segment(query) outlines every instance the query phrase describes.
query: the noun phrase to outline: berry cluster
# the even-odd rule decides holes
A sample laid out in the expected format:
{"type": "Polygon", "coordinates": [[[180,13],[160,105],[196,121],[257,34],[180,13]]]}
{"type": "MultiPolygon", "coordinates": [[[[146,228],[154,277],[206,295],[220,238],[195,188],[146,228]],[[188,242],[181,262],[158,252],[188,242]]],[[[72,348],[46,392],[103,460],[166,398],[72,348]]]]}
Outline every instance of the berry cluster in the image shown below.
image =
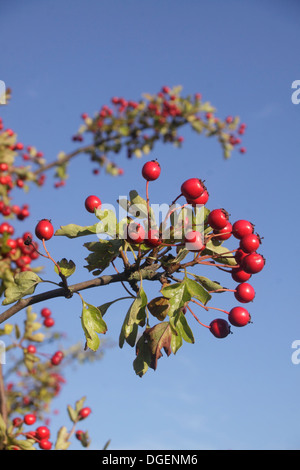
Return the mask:
{"type": "Polygon", "coordinates": [[[26,243],[28,239],[32,240],[32,235],[28,232],[23,233],[22,237],[13,238],[14,232],[14,227],[7,222],[3,222],[0,226],[0,251],[1,261],[9,266],[14,273],[32,270],[31,263],[39,257],[38,248],[38,242],[32,242],[29,246],[26,243]]]}

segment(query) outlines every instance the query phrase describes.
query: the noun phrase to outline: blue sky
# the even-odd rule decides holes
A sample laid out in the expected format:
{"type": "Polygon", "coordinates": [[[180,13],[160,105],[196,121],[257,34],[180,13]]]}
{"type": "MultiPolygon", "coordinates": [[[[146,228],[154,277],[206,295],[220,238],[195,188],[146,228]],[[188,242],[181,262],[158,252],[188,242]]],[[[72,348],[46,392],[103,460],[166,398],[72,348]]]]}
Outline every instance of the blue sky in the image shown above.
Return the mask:
{"type": "MultiPolygon", "coordinates": [[[[239,115],[248,128],[243,142],[247,148],[245,156],[235,152],[229,161],[224,161],[217,142],[184,130],[185,143],[181,149],[160,145],[155,153],[162,166],[161,176],[153,188],[154,202],[170,200],[170,196],[177,195],[182,181],[196,174],[206,181],[210,194],[209,208],[225,207],[234,219],[246,218],[254,222],[258,233],[264,238],[261,251],[268,260],[264,271],[252,279],[257,296],[251,307],[253,323],[220,342],[191,320],[196,341],[194,345],[184,344],[175,356],[160,358],[156,372],[150,370],[142,379],[136,376],[132,368],[134,352],[129,346],[120,350],[117,345],[107,348],[104,359],[98,363],[67,372],[68,383],[55,405],[62,412],[52,420],[53,431],[68,420],[64,406],[85,395],[93,411],[86,424],[92,438],[92,448],[100,448],[109,437],[112,449],[298,449],[300,444],[299,423],[299,380],[300,366],[292,363],[292,342],[300,338],[300,313],[298,301],[299,165],[299,140],[300,106],[291,103],[292,82],[300,78],[297,45],[299,41],[299,3],[295,1],[179,0],[146,1],[128,0],[65,0],[46,2],[34,0],[10,2],[3,0],[0,7],[0,30],[1,52],[0,79],[14,90],[10,106],[0,108],[6,126],[15,129],[21,142],[37,146],[51,162],[60,150],[69,151],[76,147],[70,138],[79,127],[81,112],[93,113],[115,96],[138,100],[144,92],[155,93],[164,85],[183,85],[183,94],[200,93],[216,107],[220,116],[239,115]]],[[[117,181],[105,174],[95,177],[90,163],[79,159],[71,166],[68,185],[57,192],[50,177],[43,192],[33,188],[26,199],[31,209],[31,217],[18,225],[20,231],[32,229],[41,217],[51,218],[55,227],[69,223],[91,224],[91,216],[83,210],[83,201],[88,194],[96,193],[107,204],[134,188],[143,194],[145,184],[139,173],[145,160],[127,161],[122,154],[120,160],[125,172],[117,181]]],[[[79,299],[50,301],[48,305],[53,311],[58,328],[66,330],[71,343],[82,339],[79,299]]],[[[74,282],[90,278],[83,266],[86,254],[81,241],[68,241],[60,238],[49,241],[49,248],[56,258],[73,258],[77,265],[74,282]]],[[[111,308],[106,319],[108,326],[107,341],[116,344],[127,306],[123,303],[111,308]]],[[[122,291],[113,286],[87,292],[84,297],[87,302],[99,304],[112,299],[122,291]]],[[[234,302],[233,296],[222,294],[211,305],[230,309],[234,302]]],[[[147,285],[149,296],[158,291],[147,285]]],[[[46,267],[45,272],[51,276],[53,271],[46,267]]]]}

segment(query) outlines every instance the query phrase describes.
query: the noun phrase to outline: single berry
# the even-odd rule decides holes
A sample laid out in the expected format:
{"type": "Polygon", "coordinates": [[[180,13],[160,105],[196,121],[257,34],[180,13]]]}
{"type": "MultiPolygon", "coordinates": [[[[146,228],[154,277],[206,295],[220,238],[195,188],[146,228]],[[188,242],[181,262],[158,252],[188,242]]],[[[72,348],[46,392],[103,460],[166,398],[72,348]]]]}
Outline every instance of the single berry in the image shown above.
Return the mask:
{"type": "Polygon", "coordinates": [[[13,419],[13,426],[16,427],[20,427],[23,423],[23,419],[19,417],[17,417],[13,419]]]}
{"type": "Polygon", "coordinates": [[[215,236],[214,239],[221,240],[226,240],[230,238],[232,234],[232,226],[230,222],[227,222],[227,223],[223,229],[217,230],[213,230],[213,233],[218,236],[215,236]]]}
{"type": "Polygon", "coordinates": [[[253,233],[254,234],[250,234],[243,236],[243,237],[240,241],[240,250],[241,248],[244,252],[249,253],[255,252],[259,247],[261,243],[259,236],[253,233]]]}
{"type": "Polygon", "coordinates": [[[53,326],[54,326],[55,322],[53,318],[52,317],[49,317],[45,318],[45,319],[43,323],[45,327],[49,328],[53,326]]]}
{"type": "Polygon", "coordinates": [[[250,254],[243,258],[241,267],[244,271],[250,274],[254,274],[259,272],[263,269],[265,264],[265,260],[263,256],[257,253],[250,253],[250,254]]]}
{"type": "Polygon", "coordinates": [[[126,238],[129,243],[139,244],[144,242],[145,238],[145,231],[143,227],[141,225],[134,222],[131,222],[126,228],[126,238]]]}
{"type": "Polygon", "coordinates": [[[230,326],[226,320],[219,318],[217,318],[212,321],[209,326],[211,332],[215,337],[220,338],[225,338],[230,332],[230,326]]]}
{"type": "Polygon", "coordinates": [[[233,236],[238,239],[241,239],[246,235],[252,234],[254,230],[254,225],[250,222],[246,220],[242,220],[242,219],[235,222],[234,221],[233,228],[233,236]]]}
{"type": "Polygon", "coordinates": [[[241,283],[247,281],[251,278],[251,275],[252,274],[248,273],[241,268],[233,268],[231,272],[232,279],[237,282],[241,283]]]}
{"type": "Polygon", "coordinates": [[[236,262],[240,265],[242,261],[243,258],[249,254],[247,252],[246,254],[243,250],[239,249],[235,252],[234,258],[235,257],[236,262]]]}
{"type": "Polygon", "coordinates": [[[209,196],[209,194],[207,190],[204,190],[200,196],[194,199],[187,199],[188,204],[190,204],[194,207],[197,205],[204,205],[208,202],[209,196]]]}
{"type": "Polygon", "coordinates": [[[28,345],[27,349],[26,347],[28,353],[31,354],[35,354],[36,352],[36,347],[33,345],[28,345]]]}
{"type": "Polygon", "coordinates": [[[36,430],[36,438],[39,440],[45,439],[49,439],[50,435],[50,431],[48,427],[46,426],[39,426],[36,430]]]}
{"type": "Polygon", "coordinates": [[[181,185],[181,192],[184,197],[188,200],[199,198],[206,189],[205,185],[204,185],[203,181],[197,178],[191,178],[187,180],[181,185]]]}
{"type": "Polygon", "coordinates": [[[161,170],[161,168],[159,164],[156,160],[154,160],[145,163],[142,169],[142,176],[148,181],[152,181],[156,180],[160,176],[161,170]]]}
{"type": "Polygon", "coordinates": [[[91,411],[92,410],[88,407],[86,407],[82,408],[79,412],[79,416],[81,419],[85,419],[86,418],[90,415],[91,411]]]}
{"type": "Polygon", "coordinates": [[[51,450],[52,446],[52,443],[47,439],[41,439],[39,442],[39,447],[43,450],[51,450]]]}
{"type": "Polygon", "coordinates": [[[49,219],[41,219],[43,220],[39,221],[35,229],[35,233],[38,239],[39,238],[41,240],[47,240],[51,239],[54,233],[54,229],[49,219]]]}
{"type": "Polygon", "coordinates": [[[80,441],[82,439],[82,435],[85,433],[81,430],[77,430],[75,434],[76,438],[80,441]]]}
{"type": "Polygon", "coordinates": [[[33,425],[36,421],[36,416],[33,414],[26,414],[24,417],[24,423],[27,425],[33,425]]]}
{"type": "Polygon", "coordinates": [[[235,307],[230,310],[228,319],[231,324],[237,327],[241,327],[246,325],[251,321],[251,317],[249,313],[245,308],[238,306],[236,307],[235,307]]]}
{"type": "Polygon", "coordinates": [[[255,291],[253,287],[248,283],[245,282],[238,285],[234,294],[236,299],[240,302],[245,303],[251,302],[254,299],[255,295],[255,291]]]}
{"type": "Polygon", "coordinates": [[[202,251],[205,247],[203,235],[201,232],[195,231],[192,230],[185,235],[185,245],[188,250],[192,252],[197,252],[202,251]]]}
{"type": "Polygon", "coordinates": [[[50,309],[45,307],[45,309],[44,307],[41,311],[41,316],[43,316],[45,318],[51,316],[52,313],[50,309]]]}
{"type": "Polygon", "coordinates": [[[211,228],[215,230],[220,230],[224,228],[227,225],[228,221],[228,213],[223,209],[214,209],[209,213],[207,221],[211,228]]]}
{"type": "Polygon", "coordinates": [[[147,232],[147,236],[145,240],[145,243],[147,246],[152,248],[158,246],[162,243],[162,240],[160,238],[159,230],[151,229],[147,232]]]}
{"type": "Polygon", "coordinates": [[[95,195],[91,195],[87,197],[85,201],[85,207],[88,212],[93,213],[95,209],[100,209],[102,204],[100,199],[96,196],[95,195]]]}

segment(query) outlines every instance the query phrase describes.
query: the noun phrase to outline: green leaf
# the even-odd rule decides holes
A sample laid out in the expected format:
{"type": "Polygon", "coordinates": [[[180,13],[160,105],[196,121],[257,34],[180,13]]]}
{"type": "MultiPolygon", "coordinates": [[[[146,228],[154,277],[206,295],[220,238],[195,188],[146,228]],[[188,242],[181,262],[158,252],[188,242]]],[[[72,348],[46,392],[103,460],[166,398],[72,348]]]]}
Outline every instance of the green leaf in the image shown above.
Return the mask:
{"type": "Polygon", "coordinates": [[[147,328],[144,333],[149,349],[151,356],[151,360],[149,365],[152,369],[156,370],[157,366],[157,362],[160,357],[162,357],[162,354],[161,350],[163,349],[168,356],[172,353],[171,345],[172,331],[169,322],[162,322],[151,328],[147,328]]]}
{"type": "Polygon", "coordinates": [[[62,426],[59,430],[57,434],[57,437],[55,445],[55,450],[67,450],[71,444],[71,443],[68,439],[69,432],[65,426],[62,426]]]}
{"type": "Polygon", "coordinates": [[[38,283],[43,282],[41,278],[36,274],[31,271],[26,271],[20,273],[16,275],[14,281],[16,282],[5,290],[5,298],[2,303],[2,305],[7,305],[15,302],[27,295],[33,294],[38,283]]]}
{"type": "Polygon", "coordinates": [[[185,283],[189,292],[191,297],[197,299],[205,305],[211,298],[211,295],[203,288],[201,284],[200,285],[197,281],[187,278],[185,278],[185,283]]]}
{"type": "Polygon", "coordinates": [[[95,224],[90,226],[83,227],[75,224],[70,224],[65,226],[61,226],[55,233],[55,236],[65,236],[72,239],[73,238],[95,234],[97,233],[97,229],[98,223],[95,224]]]}
{"type": "Polygon", "coordinates": [[[144,335],[142,335],[137,342],[136,347],[136,357],[134,361],[133,362],[133,367],[136,374],[141,377],[146,373],[151,363],[151,353],[148,342],[147,341],[144,335]]]}
{"type": "Polygon", "coordinates": [[[69,404],[67,407],[67,409],[70,420],[74,423],[76,423],[77,422],[78,414],[69,404]]]}
{"type": "Polygon", "coordinates": [[[170,309],[168,315],[171,317],[177,313],[181,309],[184,307],[185,303],[191,300],[191,296],[186,284],[185,280],[181,281],[183,282],[178,282],[165,287],[160,290],[163,296],[169,299],[170,305],[170,309]]]}
{"type": "Polygon", "coordinates": [[[97,224],[96,234],[105,234],[115,239],[117,234],[117,226],[118,224],[116,216],[114,211],[112,210],[104,209],[106,210],[96,209],[95,212],[96,217],[101,221],[97,224]]]}
{"type": "Polygon", "coordinates": [[[211,281],[210,279],[203,276],[201,276],[195,275],[195,279],[208,291],[216,291],[223,288],[217,281],[211,281]]]}
{"type": "Polygon", "coordinates": [[[87,303],[83,299],[81,304],[83,304],[81,320],[82,326],[85,334],[87,347],[95,352],[99,348],[100,344],[100,340],[97,334],[105,334],[107,330],[107,326],[102,317],[100,310],[96,307],[92,305],[87,303]]]}
{"type": "Polygon", "coordinates": [[[101,305],[101,306],[96,307],[100,310],[102,316],[103,316],[111,305],[120,300],[128,299],[132,299],[133,298],[128,296],[126,297],[122,297],[106,303],[101,305]]]}
{"type": "Polygon", "coordinates": [[[113,261],[119,253],[119,250],[122,245],[122,240],[100,240],[96,242],[85,243],[83,246],[87,248],[92,253],[85,259],[88,263],[85,267],[89,272],[93,272],[97,275],[110,265],[111,261],[113,261]]]}
{"type": "MultiPolygon", "coordinates": [[[[75,263],[71,260],[69,261],[65,258],[64,257],[61,261],[57,262],[57,263],[60,268],[61,272],[66,278],[72,275],[75,271],[76,267],[75,263]]],[[[56,273],[59,274],[59,272],[57,267],[55,264],[55,269],[54,267],[56,273]]]]}
{"type": "Polygon", "coordinates": [[[122,349],[125,340],[132,348],[135,344],[136,338],[138,330],[138,326],[144,326],[146,317],[146,313],[145,311],[147,303],[147,298],[146,294],[141,286],[137,296],[129,308],[122,326],[119,339],[119,345],[122,349]]]}
{"type": "Polygon", "coordinates": [[[185,316],[183,312],[181,312],[179,317],[176,323],[176,328],[179,333],[184,340],[189,343],[195,343],[195,341],[193,333],[190,327],[189,326],[185,316]]]}
{"type": "Polygon", "coordinates": [[[234,266],[238,264],[229,249],[225,247],[219,242],[216,240],[210,240],[207,244],[205,249],[204,249],[202,253],[205,254],[209,254],[215,256],[214,259],[217,262],[231,266],[234,266]],[[220,255],[218,256],[215,255],[220,255]]]}

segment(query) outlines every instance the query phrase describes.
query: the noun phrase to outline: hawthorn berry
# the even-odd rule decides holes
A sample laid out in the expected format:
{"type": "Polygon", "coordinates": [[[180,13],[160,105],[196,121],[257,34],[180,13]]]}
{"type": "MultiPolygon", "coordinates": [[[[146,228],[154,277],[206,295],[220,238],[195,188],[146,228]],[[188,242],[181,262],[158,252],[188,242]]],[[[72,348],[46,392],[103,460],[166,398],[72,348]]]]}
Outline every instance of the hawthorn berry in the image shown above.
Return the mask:
{"type": "Polygon", "coordinates": [[[191,178],[182,183],[181,188],[181,192],[184,197],[188,200],[199,198],[206,189],[205,185],[204,185],[203,181],[197,178],[191,178]]]}
{"type": "Polygon", "coordinates": [[[152,181],[156,180],[160,176],[161,170],[161,168],[159,164],[156,160],[151,160],[153,161],[146,162],[143,167],[142,170],[142,176],[148,181],[152,181]]]}
{"type": "Polygon", "coordinates": [[[59,365],[62,360],[64,356],[63,352],[61,351],[57,351],[51,358],[51,364],[57,366],[55,365],[59,365]]]}
{"type": "Polygon", "coordinates": [[[205,247],[203,234],[200,232],[193,230],[192,230],[185,235],[185,241],[186,247],[189,251],[193,252],[197,252],[202,251],[205,247]]]}
{"type": "Polygon", "coordinates": [[[209,194],[207,190],[204,190],[200,196],[194,199],[187,199],[188,204],[190,204],[194,207],[197,205],[204,205],[208,202],[209,196],[209,194]]]}
{"type": "Polygon", "coordinates": [[[82,408],[79,412],[79,416],[81,419],[85,419],[86,418],[90,415],[91,411],[91,408],[87,407],[82,408]]]}
{"type": "Polygon", "coordinates": [[[251,274],[245,271],[241,268],[233,268],[231,272],[231,276],[234,281],[241,283],[246,281],[250,279],[251,278],[251,274]]]}
{"type": "Polygon", "coordinates": [[[254,229],[254,225],[250,222],[242,219],[235,222],[234,221],[233,228],[233,236],[238,239],[242,239],[245,236],[253,233],[254,229]]]}
{"type": "Polygon", "coordinates": [[[41,311],[41,316],[45,317],[43,318],[50,317],[52,313],[50,309],[46,307],[44,307],[41,311]]]}
{"type": "Polygon", "coordinates": [[[245,303],[251,302],[254,299],[255,295],[255,291],[253,287],[248,283],[245,282],[238,285],[234,294],[236,299],[240,302],[245,303]]]}
{"type": "Polygon", "coordinates": [[[36,421],[36,416],[33,414],[29,414],[31,413],[24,415],[24,423],[27,425],[33,425],[36,421]]]}
{"type": "Polygon", "coordinates": [[[253,234],[244,235],[240,241],[240,250],[241,248],[244,252],[249,253],[255,252],[259,247],[261,243],[259,236],[253,233],[253,234]]]}
{"type": "Polygon", "coordinates": [[[52,224],[51,224],[50,220],[46,219],[41,219],[36,226],[35,231],[36,236],[41,240],[47,240],[51,239],[54,233],[54,229],[52,224]]]}
{"type": "Polygon", "coordinates": [[[234,258],[235,257],[236,262],[240,265],[242,261],[243,258],[249,254],[247,252],[246,254],[243,250],[239,249],[235,252],[234,258]]]}
{"type": "Polygon", "coordinates": [[[213,237],[218,240],[226,240],[230,238],[232,234],[232,226],[230,222],[227,222],[227,223],[223,229],[217,230],[213,230],[213,233],[218,236],[213,237]]]}
{"type": "Polygon", "coordinates": [[[125,228],[125,233],[126,231],[125,237],[129,243],[139,244],[144,242],[145,238],[145,231],[143,227],[141,225],[134,222],[132,222],[126,227],[125,228]]]}
{"type": "Polygon", "coordinates": [[[36,437],[38,440],[49,439],[50,435],[50,431],[48,427],[46,426],[39,426],[36,430],[36,437]]]}
{"type": "Polygon", "coordinates": [[[28,353],[31,354],[35,354],[36,352],[36,347],[33,345],[28,345],[27,348],[26,347],[28,353]]]}
{"type": "Polygon", "coordinates": [[[257,253],[254,252],[247,255],[247,256],[243,258],[241,266],[244,271],[249,274],[254,274],[259,272],[263,269],[265,264],[265,260],[263,256],[257,253]]]}
{"type": "Polygon", "coordinates": [[[237,327],[241,327],[246,325],[251,321],[251,317],[249,313],[245,308],[238,306],[233,308],[232,308],[229,313],[228,319],[231,324],[237,327]]]}
{"type": "Polygon", "coordinates": [[[145,239],[145,243],[147,246],[152,248],[158,246],[162,243],[162,239],[161,241],[160,236],[159,230],[151,229],[147,232],[147,236],[145,239]]]}
{"type": "Polygon", "coordinates": [[[53,318],[52,317],[49,317],[45,318],[45,319],[43,323],[45,327],[49,328],[53,326],[54,326],[55,322],[53,318]]]}
{"type": "Polygon", "coordinates": [[[230,334],[230,327],[229,323],[225,320],[221,318],[217,318],[212,321],[209,326],[210,330],[210,331],[215,337],[220,338],[224,338],[230,334]]]}
{"type": "Polygon", "coordinates": [[[208,216],[207,221],[211,228],[215,230],[220,230],[224,228],[227,225],[229,216],[225,209],[215,209],[210,212],[208,216]]]}
{"type": "Polygon", "coordinates": [[[23,423],[23,419],[19,417],[17,417],[13,419],[13,426],[16,427],[20,427],[23,423]]]}
{"type": "Polygon", "coordinates": [[[47,439],[41,439],[39,442],[39,447],[43,450],[51,450],[52,446],[52,443],[47,439]]]}
{"type": "Polygon", "coordinates": [[[100,209],[102,204],[100,199],[96,196],[95,195],[91,195],[87,197],[85,201],[85,207],[88,212],[93,213],[95,209],[100,209]]]}
{"type": "Polygon", "coordinates": [[[75,434],[76,438],[80,441],[82,439],[82,435],[85,433],[81,430],[77,430],[75,434]]]}

